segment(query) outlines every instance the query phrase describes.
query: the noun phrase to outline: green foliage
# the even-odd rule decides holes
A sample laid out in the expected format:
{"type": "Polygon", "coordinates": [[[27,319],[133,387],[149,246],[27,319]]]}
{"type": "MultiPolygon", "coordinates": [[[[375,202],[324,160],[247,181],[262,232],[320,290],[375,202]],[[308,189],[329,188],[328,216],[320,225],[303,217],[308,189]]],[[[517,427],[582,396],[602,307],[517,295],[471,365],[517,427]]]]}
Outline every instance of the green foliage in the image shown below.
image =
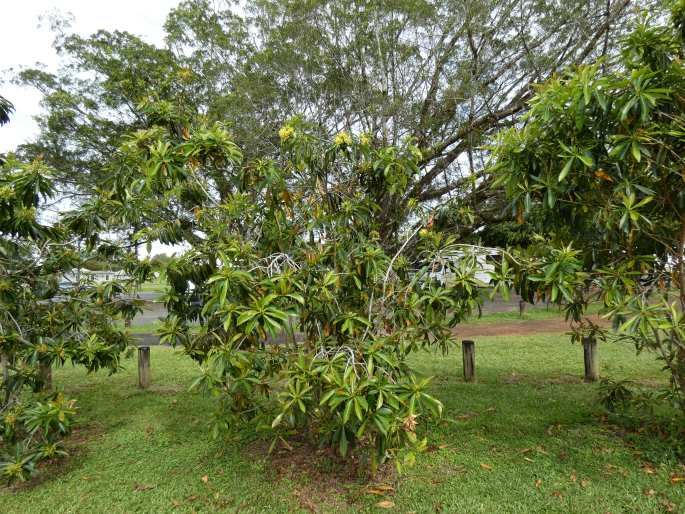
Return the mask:
{"type": "MultiPolygon", "coordinates": [[[[183,346],[182,351],[204,366],[196,385],[218,397],[218,409],[213,426],[213,434],[248,423],[273,434],[275,444],[296,432],[316,444],[335,447],[343,457],[357,448],[368,454],[372,468],[395,456],[398,464],[411,463],[415,451],[425,448],[425,440],[417,434],[417,421],[441,414],[441,404],[426,393],[427,382],[415,379],[406,363],[407,355],[421,349],[447,351],[454,341],[450,329],[480,304],[479,283],[474,276],[479,264],[473,253],[456,245],[452,239],[436,232],[415,242],[418,256],[412,269],[401,251],[388,255],[379,236],[382,223],[373,215],[383,203],[402,195],[422,155],[411,139],[398,147],[372,148],[365,137],[341,132],[331,142],[320,140],[297,118],[280,130],[281,152],[276,160],[260,159],[242,164],[242,154],[223,125],[201,125],[182,129],[180,136],[159,126],[128,136],[112,165],[115,195],[101,199],[98,212],[115,214],[123,199],[139,208],[139,218],[147,225],[132,237],[143,244],[158,239],[190,245],[190,250],[168,262],[165,275],[168,286],[164,299],[170,314],[159,330],[162,342],[183,346]],[[158,205],[173,206],[180,222],[158,221],[158,205]],[[437,270],[451,276],[448,285],[436,277],[437,270]],[[200,321],[198,330],[190,330],[194,321],[200,321]]],[[[416,231],[405,235],[405,244],[416,237],[416,231]]]]}
{"type": "Polygon", "coordinates": [[[631,380],[613,380],[605,377],[601,382],[598,394],[598,399],[605,409],[608,420],[612,423],[634,432],[628,438],[630,442],[639,441],[647,458],[656,461],[665,461],[675,454],[681,460],[685,455],[685,419],[677,404],[673,405],[670,400],[673,400],[673,392],[669,389],[652,389],[641,387],[631,380]],[[637,432],[642,434],[641,438],[636,437],[637,432]]]}
{"type": "Polygon", "coordinates": [[[10,118],[9,119],[10,114],[14,111],[14,107],[12,103],[8,100],[1,96],[0,97],[0,126],[5,124],[9,122],[10,118]]]}
{"type": "Polygon", "coordinates": [[[29,479],[38,461],[63,456],[60,439],[70,431],[75,412],[74,402],[59,392],[53,394],[41,393],[48,386],[46,374],[53,365],[63,365],[67,361],[83,366],[90,372],[105,368],[112,372],[118,370],[120,356],[127,346],[130,337],[111,322],[116,318],[131,319],[140,308],[137,301],[124,297],[125,286],[117,282],[91,283],[81,275],[80,268],[84,262],[107,258],[115,265],[131,267],[132,258],[121,250],[112,251],[114,245],[93,233],[75,232],[73,228],[81,214],[69,213],[53,224],[43,222],[42,204],[53,196],[54,188],[51,170],[40,160],[25,164],[10,156],[0,169],[0,355],[2,359],[2,379],[0,383],[0,475],[9,482],[29,479]]]}
{"type": "MultiPolygon", "coordinates": [[[[57,171],[59,180],[78,185],[81,194],[92,194],[109,175],[108,164],[125,134],[159,124],[181,136],[184,125],[230,121],[231,136],[250,160],[278,155],[280,129],[293,117],[302,116],[319,138],[330,140],[340,131],[364,133],[364,146],[387,149],[371,165],[384,171],[407,136],[423,152],[412,174],[395,174],[390,189],[404,193],[386,198],[374,212],[384,246],[392,247],[404,223],[412,218],[413,203],[432,208],[432,202],[450,196],[459,215],[446,217],[445,229],[464,237],[502,217],[502,196],[483,165],[482,142],[524,107],[533,83],[540,82],[564,65],[585,62],[602,52],[622,31],[625,19],[632,16],[625,1],[583,0],[544,3],[537,0],[408,0],[393,2],[258,0],[239,10],[233,3],[186,0],[169,12],[163,28],[165,45],[159,48],[125,32],[101,30],[87,37],[71,33],[67,22],[55,20],[55,47],[62,60],[58,73],[38,68],[22,69],[15,81],[38,90],[43,95],[40,138],[22,147],[22,153],[30,159],[41,154],[57,171]],[[461,165],[468,154],[468,167],[461,165]]],[[[230,188],[221,175],[209,176],[223,199],[230,188]]],[[[173,209],[159,205],[159,213],[171,226],[177,218],[173,209]]],[[[163,154],[170,149],[161,145],[154,151],[163,154]]]]}
{"type": "Polygon", "coordinates": [[[613,320],[617,339],[633,343],[638,351],[646,349],[656,352],[672,376],[671,397],[685,409],[685,326],[682,313],[685,302],[685,189],[682,184],[685,146],[685,69],[682,58],[685,46],[682,36],[682,4],[675,6],[670,24],[645,14],[622,43],[615,62],[603,62],[570,70],[540,87],[520,125],[502,132],[492,147],[497,184],[505,188],[513,210],[522,216],[544,209],[550,222],[569,229],[569,235],[550,230],[538,245],[510,257],[517,272],[517,287],[528,301],[545,297],[566,305],[567,313],[575,325],[575,339],[601,336],[597,326],[581,319],[586,307],[594,298],[604,304],[604,316],[613,320]],[[676,300],[672,287],[678,288],[676,300]]]}

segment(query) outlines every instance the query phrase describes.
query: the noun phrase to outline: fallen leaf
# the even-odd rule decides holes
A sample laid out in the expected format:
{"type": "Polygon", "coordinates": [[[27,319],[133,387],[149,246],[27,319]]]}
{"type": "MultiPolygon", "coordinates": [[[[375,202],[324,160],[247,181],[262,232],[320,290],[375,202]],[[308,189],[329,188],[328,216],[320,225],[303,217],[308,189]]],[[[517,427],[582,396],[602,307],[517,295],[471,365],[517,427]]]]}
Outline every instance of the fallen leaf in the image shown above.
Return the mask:
{"type": "Polygon", "coordinates": [[[562,493],[559,491],[555,491],[551,493],[551,495],[556,497],[561,498],[563,497],[562,493]]]}
{"type": "Polygon", "coordinates": [[[524,448],[520,450],[520,453],[525,454],[530,452],[533,450],[530,448],[524,448]]]}
{"type": "Polygon", "coordinates": [[[191,495],[185,498],[185,499],[190,502],[196,501],[199,497],[198,495],[191,495]]]}
{"type": "Polygon", "coordinates": [[[542,484],[542,480],[541,479],[537,479],[535,482],[535,486],[536,488],[540,488],[541,484],[542,484]]]}
{"type": "Polygon", "coordinates": [[[547,432],[547,434],[551,436],[555,432],[559,432],[561,429],[561,424],[554,424],[549,426],[546,432],[547,432]]]}
{"type": "Polygon", "coordinates": [[[613,474],[618,468],[617,466],[610,464],[606,464],[605,467],[605,473],[608,474],[613,474]]]}
{"type": "Polygon", "coordinates": [[[148,484],[144,484],[136,483],[134,486],[134,491],[145,491],[150,490],[155,488],[155,485],[148,484]]]}
{"type": "Polygon", "coordinates": [[[204,475],[201,479],[203,483],[208,483],[209,479],[208,475],[204,475]]]}
{"type": "Polygon", "coordinates": [[[675,503],[672,502],[666,499],[665,499],[660,502],[660,503],[666,512],[675,512],[676,507],[675,503]]]}
{"type": "Polygon", "coordinates": [[[595,176],[600,179],[606,181],[612,182],[614,181],[612,177],[607,174],[602,168],[599,169],[595,171],[595,176]]]}
{"type": "Polygon", "coordinates": [[[670,483],[674,485],[679,482],[685,482],[685,475],[679,475],[675,473],[671,473],[670,478],[670,483]]]}
{"type": "Polygon", "coordinates": [[[648,489],[644,491],[644,495],[649,497],[653,497],[656,493],[655,490],[651,489],[648,489]]]}
{"type": "Polygon", "coordinates": [[[642,471],[647,474],[654,474],[657,472],[656,471],[652,464],[645,462],[641,467],[642,471]]]}
{"type": "Polygon", "coordinates": [[[589,484],[589,480],[586,480],[584,479],[580,481],[580,485],[582,488],[586,488],[589,484]]]}
{"type": "Polygon", "coordinates": [[[492,466],[484,463],[481,463],[480,466],[482,469],[487,470],[491,470],[492,468],[492,466]]]}
{"type": "Polygon", "coordinates": [[[577,481],[577,477],[574,471],[570,476],[570,480],[575,483],[577,481]]]}
{"type": "Polygon", "coordinates": [[[377,503],[376,504],[377,507],[385,509],[390,509],[394,507],[395,507],[395,503],[389,500],[384,500],[377,503]]]}
{"type": "Polygon", "coordinates": [[[368,486],[367,491],[368,493],[377,495],[381,496],[385,495],[389,493],[394,493],[394,488],[389,485],[380,484],[375,486],[368,486]]]}

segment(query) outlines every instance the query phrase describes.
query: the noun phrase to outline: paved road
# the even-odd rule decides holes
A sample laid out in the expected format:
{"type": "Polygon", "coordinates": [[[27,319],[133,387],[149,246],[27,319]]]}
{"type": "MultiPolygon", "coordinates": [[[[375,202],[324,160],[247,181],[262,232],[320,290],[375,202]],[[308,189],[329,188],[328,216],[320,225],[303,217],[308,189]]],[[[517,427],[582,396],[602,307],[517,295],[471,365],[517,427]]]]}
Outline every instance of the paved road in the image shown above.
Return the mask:
{"type": "MultiPolygon", "coordinates": [[[[159,293],[139,293],[140,298],[146,300],[144,312],[136,317],[132,322],[132,326],[148,325],[163,319],[167,315],[165,307],[161,304],[153,301],[159,297],[159,293]]],[[[511,295],[508,301],[504,301],[500,296],[494,301],[485,300],[483,307],[483,314],[487,314],[499,312],[517,312],[519,308],[519,297],[516,295],[511,295]]],[[[158,336],[151,334],[137,334],[136,336],[140,343],[146,345],[154,345],[158,344],[158,336]]]]}

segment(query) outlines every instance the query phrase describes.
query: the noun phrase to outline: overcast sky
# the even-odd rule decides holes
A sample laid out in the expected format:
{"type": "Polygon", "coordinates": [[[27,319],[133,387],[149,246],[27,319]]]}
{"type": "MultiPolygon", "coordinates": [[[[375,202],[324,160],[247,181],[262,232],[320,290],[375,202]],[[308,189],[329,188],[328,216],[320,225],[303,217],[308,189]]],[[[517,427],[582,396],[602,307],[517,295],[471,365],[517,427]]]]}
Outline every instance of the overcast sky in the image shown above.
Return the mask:
{"type": "MultiPolygon", "coordinates": [[[[57,12],[74,15],[70,31],[86,36],[100,29],[129,31],[152,43],[162,44],[163,40],[163,24],[167,14],[181,0],[0,0],[0,12],[2,23],[0,30],[0,94],[12,102],[16,108],[10,123],[0,127],[0,153],[11,150],[37,133],[37,126],[32,117],[40,112],[40,94],[30,89],[20,88],[8,83],[12,74],[9,70],[42,63],[52,70],[57,67],[58,59],[52,48],[53,37],[49,30],[48,21],[40,22],[39,16],[57,12]]],[[[153,243],[152,254],[177,252],[181,247],[153,243]]]]}
{"type": "Polygon", "coordinates": [[[115,30],[124,30],[140,36],[148,42],[161,44],[163,39],[162,25],[167,14],[180,0],[1,0],[0,10],[2,21],[0,34],[0,94],[12,102],[16,109],[10,123],[0,128],[0,153],[11,150],[34,135],[37,129],[32,117],[40,111],[40,96],[37,92],[7,84],[11,74],[7,69],[23,66],[33,66],[37,63],[44,63],[50,70],[57,66],[57,57],[51,46],[53,38],[46,21],[40,26],[39,17],[56,11],[73,14],[72,31],[82,35],[88,35],[100,29],[115,30]]]}

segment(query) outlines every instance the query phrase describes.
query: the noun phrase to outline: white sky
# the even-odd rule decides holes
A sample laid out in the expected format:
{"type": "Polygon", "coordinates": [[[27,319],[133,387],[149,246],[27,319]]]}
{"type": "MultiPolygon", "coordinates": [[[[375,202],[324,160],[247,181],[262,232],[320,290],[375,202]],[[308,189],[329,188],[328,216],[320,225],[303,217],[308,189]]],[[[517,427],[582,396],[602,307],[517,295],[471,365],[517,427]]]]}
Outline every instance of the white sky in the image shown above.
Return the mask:
{"type": "MultiPolygon", "coordinates": [[[[23,66],[33,66],[37,63],[43,63],[50,69],[56,69],[57,57],[51,46],[53,38],[45,21],[39,28],[39,17],[56,11],[66,14],[71,13],[74,18],[70,31],[86,36],[100,29],[129,31],[152,43],[161,44],[163,39],[163,24],[168,12],[178,4],[178,0],[0,0],[0,12],[2,16],[2,26],[0,30],[0,79],[9,80],[11,74],[7,69],[23,66]]],[[[35,135],[37,129],[32,117],[40,111],[40,95],[34,91],[0,82],[0,95],[4,96],[14,104],[15,110],[10,123],[0,128],[0,152],[8,151],[35,135]]]]}
{"type": "MultiPolygon", "coordinates": [[[[10,123],[0,127],[0,153],[9,151],[37,134],[37,126],[33,117],[40,112],[40,94],[34,90],[18,87],[8,83],[12,74],[8,69],[24,66],[32,67],[39,63],[45,64],[48,70],[56,70],[58,59],[52,48],[53,37],[46,22],[40,23],[39,17],[56,11],[74,16],[70,31],[85,36],[89,35],[100,29],[128,31],[151,43],[163,44],[163,24],[167,14],[181,0],[0,0],[0,13],[2,20],[0,31],[0,94],[12,102],[15,107],[10,123]]],[[[178,247],[154,244],[152,254],[179,251],[178,247]]]]}

